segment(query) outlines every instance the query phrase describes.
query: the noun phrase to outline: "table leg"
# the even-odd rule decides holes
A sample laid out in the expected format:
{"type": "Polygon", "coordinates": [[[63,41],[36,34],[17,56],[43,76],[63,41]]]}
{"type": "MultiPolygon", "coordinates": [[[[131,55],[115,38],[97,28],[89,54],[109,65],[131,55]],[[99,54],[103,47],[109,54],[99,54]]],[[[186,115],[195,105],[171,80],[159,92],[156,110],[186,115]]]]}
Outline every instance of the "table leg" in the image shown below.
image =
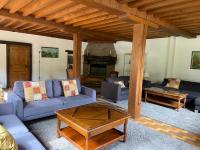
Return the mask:
{"type": "Polygon", "coordinates": [[[128,119],[126,119],[124,125],[124,135],[123,142],[126,142],[127,136],[127,129],[128,119]]]}
{"type": "Polygon", "coordinates": [[[89,137],[87,135],[85,138],[86,141],[85,146],[85,150],[89,150],[89,137]]]}
{"type": "Polygon", "coordinates": [[[186,96],[184,99],[184,108],[186,108],[186,96]]]}
{"type": "Polygon", "coordinates": [[[57,118],[57,138],[60,138],[60,130],[61,122],[59,118],[57,118]]]}
{"type": "Polygon", "coordinates": [[[179,111],[181,104],[181,99],[178,99],[178,104],[177,111],[179,111]]]}
{"type": "Polygon", "coordinates": [[[145,92],[145,104],[147,100],[147,92],[145,92]]]}

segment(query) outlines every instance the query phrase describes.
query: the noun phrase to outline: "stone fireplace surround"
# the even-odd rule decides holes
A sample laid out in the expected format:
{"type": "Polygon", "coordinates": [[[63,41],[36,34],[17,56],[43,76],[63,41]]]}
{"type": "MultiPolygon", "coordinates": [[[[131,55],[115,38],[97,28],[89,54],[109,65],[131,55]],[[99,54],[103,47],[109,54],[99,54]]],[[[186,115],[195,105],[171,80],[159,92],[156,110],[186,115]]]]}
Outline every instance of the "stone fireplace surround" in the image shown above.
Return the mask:
{"type": "Polygon", "coordinates": [[[117,59],[116,50],[115,52],[114,44],[112,43],[93,42],[92,42],[89,42],[84,52],[84,56],[83,71],[83,76],[97,77],[101,78],[105,78],[109,76],[111,71],[113,71],[115,70],[115,66],[117,59]]]}

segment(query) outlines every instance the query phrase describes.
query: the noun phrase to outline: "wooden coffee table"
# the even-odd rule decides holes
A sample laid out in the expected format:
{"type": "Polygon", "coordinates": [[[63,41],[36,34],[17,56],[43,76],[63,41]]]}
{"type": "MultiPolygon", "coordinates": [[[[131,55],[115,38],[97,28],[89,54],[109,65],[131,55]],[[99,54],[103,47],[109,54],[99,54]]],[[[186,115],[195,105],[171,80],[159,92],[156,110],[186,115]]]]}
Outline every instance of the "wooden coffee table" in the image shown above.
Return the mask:
{"type": "Polygon", "coordinates": [[[175,91],[171,90],[167,90],[159,88],[152,87],[150,88],[146,88],[145,91],[145,102],[149,101],[155,103],[171,107],[178,109],[176,110],[179,111],[179,109],[183,107],[185,108],[186,100],[188,94],[187,93],[183,93],[173,90],[175,91]]]}
{"type": "Polygon", "coordinates": [[[94,150],[102,148],[117,141],[121,140],[124,142],[126,141],[127,131],[127,126],[128,118],[130,117],[126,111],[121,109],[121,108],[106,102],[96,102],[98,103],[94,103],[76,107],[57,111],[56,113],[57,115],[57,133],[58,137],[62,136],[64,137],[78,148],[78,149],[83,150],[94,150]],[[123,132],[120,131],[118,130],[114,128],[120,125],[124,126],[123,132]],[[63,122],[67,125],[69,126],[62,128],[61,127],[61,122],[63,122]]]}

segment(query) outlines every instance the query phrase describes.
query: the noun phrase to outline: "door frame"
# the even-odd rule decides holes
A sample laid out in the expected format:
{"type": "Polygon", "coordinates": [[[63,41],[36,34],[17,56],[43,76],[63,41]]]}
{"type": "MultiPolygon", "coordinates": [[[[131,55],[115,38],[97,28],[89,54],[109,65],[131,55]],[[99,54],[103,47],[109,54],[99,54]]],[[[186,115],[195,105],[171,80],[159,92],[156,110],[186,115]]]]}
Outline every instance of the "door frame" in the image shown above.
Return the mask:
{"type": "Polygon", "coordinates": [[[30,43],[17,42],[11,41],[4,41],[0,40],[0,44],[6,44],[6,61],[7,67],[6,65],[7,70],[6,74],[7,73],[6,77],[7,75],[7,89],[10,81],[9,80],[10,67],[9,58],[10,58],[9,53],[10,49],[9,48],[9,44],[19,45],[28,46],[30,49],[30,53],[29,57],[30,61],[29,69],[30,67],[29,72],[29,79],[32,80],[32,44],[30,43]]]}

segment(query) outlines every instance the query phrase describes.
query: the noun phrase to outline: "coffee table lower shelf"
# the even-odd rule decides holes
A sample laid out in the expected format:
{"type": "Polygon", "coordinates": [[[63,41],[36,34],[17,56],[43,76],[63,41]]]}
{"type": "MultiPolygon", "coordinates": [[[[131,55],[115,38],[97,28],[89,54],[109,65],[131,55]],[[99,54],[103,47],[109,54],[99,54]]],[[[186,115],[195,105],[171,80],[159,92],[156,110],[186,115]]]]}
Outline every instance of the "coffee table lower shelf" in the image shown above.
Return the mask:
{"type": "MultiPolygon", "coordinates": [[[[92,137],[89,142],[89,150],[95,150],[100,149],[106,146],[106,145],[114,143],[116,141],[123,140],[124,136],[124,134],[120,131],[116,129],[112,129],[98,135],[92,137]]],[[[84,136],[79,133],[75,130],[70,127],[65,127],[67,128],[64,128],[59,131],[58,131],[61,137],[62,136],[68,140],[75,145],[78,149],[83,150],[85,149],[85,143],[86,141],[84,136]]]]}

